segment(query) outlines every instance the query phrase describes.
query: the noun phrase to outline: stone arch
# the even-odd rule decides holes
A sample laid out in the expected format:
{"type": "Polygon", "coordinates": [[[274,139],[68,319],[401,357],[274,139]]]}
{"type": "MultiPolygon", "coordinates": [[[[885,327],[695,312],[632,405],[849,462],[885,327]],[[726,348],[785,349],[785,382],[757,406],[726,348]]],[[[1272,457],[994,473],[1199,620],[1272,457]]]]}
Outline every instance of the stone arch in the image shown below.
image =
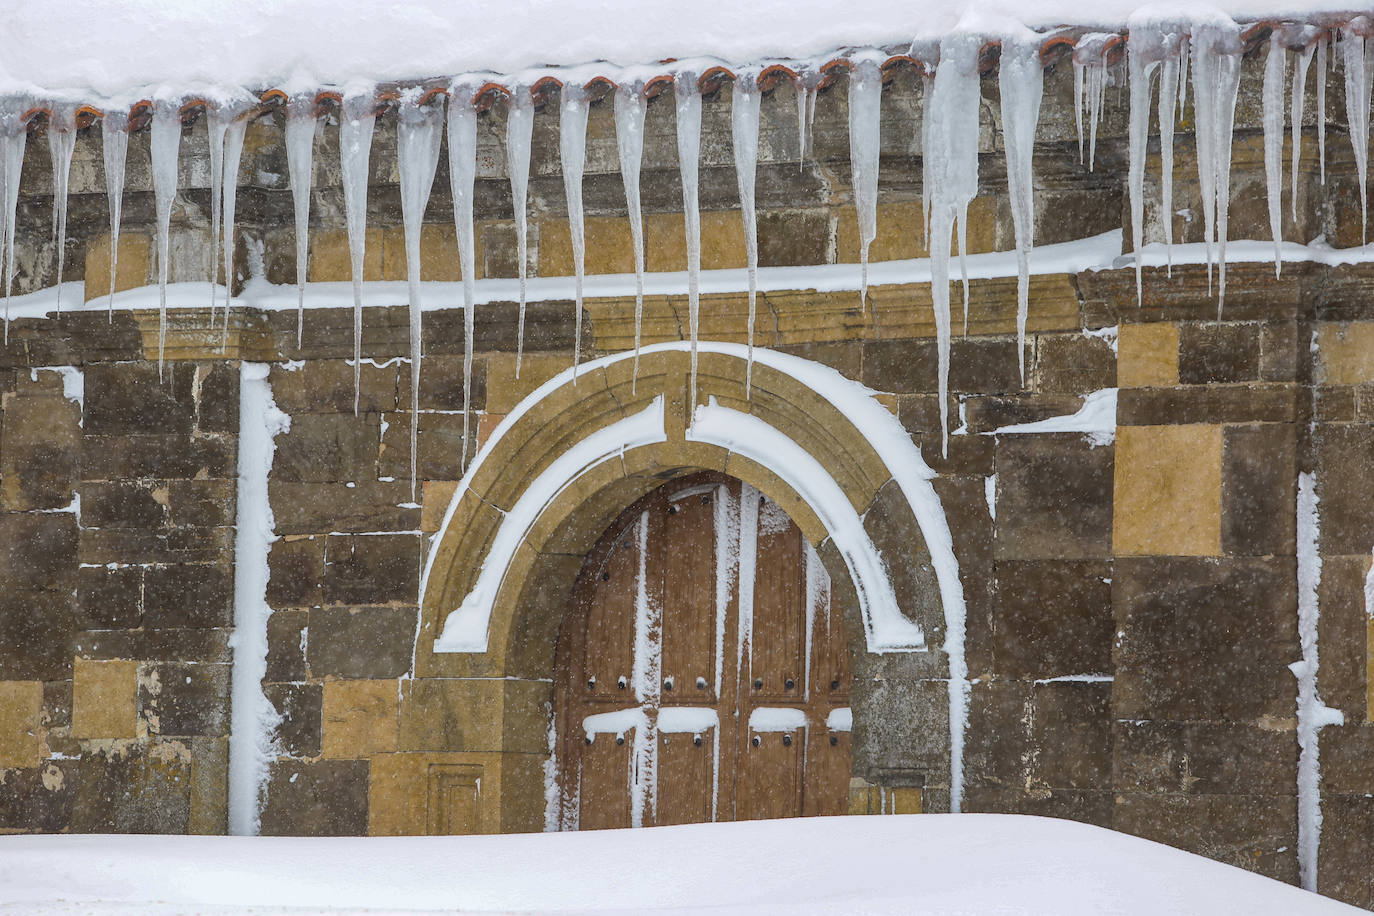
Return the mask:
{"type": "MultiPolygon", "coordinates": [[[[591,361],[540,386],[498,425],[458,487],[432,543],[421,586],[421,623],[416,646],[415,678],[507,678],[545,682],[552,676],[558,627],[583,559],[622,510],[669,479],[700,470],[717,471],[749,483],[778,503],[818,549],[844,610],[854,653],[899,653],[906,668],[949,684],[949,734],[937,743],[948,753],[952,781],[958,778],[957,750],[964,711],[963,596],[947,524],[920,452],[896,419],[867,389],[827,367],[776,351],[756,350],[752,390],[745,396],[746,349],[738,344],[703,342],[699,347],[697,410],[687,414],[690,353],[682,342],[644,348],[635,380],[632,354],[622,353],[591,361]]],[[[530,751],[547,738],[548,718],[544,709],[501,710],[503,746],[530,751]]]]}

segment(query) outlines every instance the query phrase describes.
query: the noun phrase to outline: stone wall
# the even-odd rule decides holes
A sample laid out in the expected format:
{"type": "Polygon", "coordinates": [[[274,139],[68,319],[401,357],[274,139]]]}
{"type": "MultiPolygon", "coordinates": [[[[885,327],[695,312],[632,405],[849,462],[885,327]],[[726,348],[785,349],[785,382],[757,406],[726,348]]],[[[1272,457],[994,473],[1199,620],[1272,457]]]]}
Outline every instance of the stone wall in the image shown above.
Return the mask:
{"type": "MultiPolygon", "coordinates": [[[[876,286],[864,311],[855,292],[761,294],[756,342],[828,365],[876,390],[923,449],[951,527],[968,606],[967,659],[972,688],[965,751],[965,809],[1068,816],[1159,840],[1288,881],[1298,880],[1296,682],[1287,665],[1299,659],[1295,520],[1298,471],[1314,473],[1319,500],[1321,696],[1347,723],[1323,729],[1321,891],[1374,906],[1367,863],[1374,847],[1369,619],[1363,593],[1374,529],[1364,496],[1374,485],[1372,271],[1354,267],[1231,265],[1222,321],[1203,267],[1145,271],[1145,307],[1138,308],[1131,269],[1039,276],[1032,281],[1025,388],[1017,374],[1014,277],[972,281],[967,335],[952,342],[949,457],[941,453],[929,287],[876,286]],[[1116,442],[1097,446],[1078,433],[993,434],[1005,425],[1075,412],[1088,392],[1119,387],[1116,442]]],[[[426,312],[416,494],[409,491],[409,353],[403,306],[366,311],[359,411],[354,414],[350,312],[310,309],[298,347],[294,313],[235,309],[224,351],[201,302],[173,301],[165,372],[158,380],[155,313],[102,309],[110,254],[97,129],[77,145],[67,279],[86,277],[87,306],[57,318],[16,320],[0,353],[0,754],[0,831],[224,831],[239,359],[271,363],[271,390],[292,427],[278,439],[269,492],[279,538],[270,549],[268,696],[284,717],[262,811],[265,834],[428,833],[427,773],[482,766],[491,799],[465,830],[540,829],[543,813],[523,787],[540,783],[548,683],[419,676],[416,663],[420,568],[461,472],[463,316],[450,302],[426,312]]],[[[858,249],[848,175],[844,82],[820,94],[813,154],[799,165],[790,89],[765,97],[759,191],[762,265],[855,263],[858,249]]],[[[1038,242],[1073,240],[1124,226],[1124,110],[1110,91],[1095,173],[1078,164],[1067,66],[1049,74],[1037,162],[1038,242]]],[[[516,305],[502,302],[478,310],[472,422],[480,442],[522,397],[572,361],[572,303],[531,303],[523,372],[515,378],[516,305]]],[[[266,279],[294,283],[294,246],[279,112],[250,126],[239,195],[239,282],[260,242],[266,279]]],[[[919,108],[918,80],[900,73],[885,96],[877,261],[924,256],[918,161],[909,154],[919,108]]],[[[873,655],[859,666],[876,686],[856,719],[856,778],[880,786],[932,740],[894,663],[873,655]]],[[[609,105],[592,105],[587,177],[589,274],[632,270],[609,105]]],[[[1327,184],[1304,154],[1294,238],[1359,243],[1358,199],[1338,94],[1333,96],[1327,184]]],[[[728,93],[705,102],[702,267],[743,267],[744,249],[730,158],[728,93]]],[[[671,103],[650,104],[644,187],[649,270],[686,267],[671,103]]],[[[534,276],[572,272],[553,106],[536,116],[529,266],[534,276]]],[[[500,105],[480,118],[478,275],[516,274],[500,105]]],[[[204,279],[209,257],[204,125],[185,128],[172,279],[204,279]]],[[[1232,237],[1267,238],[1257,113],[1258,64],[1246,62],[1233,169],[1232,237]]],[[[393,131],[384,120],[374,145],[366,278],[404,279],[393,131]]],[[[349,279],[334,129],[316,144],[311,279],[349,279]]],[[[21,291],[54,281],[47,152],[30,143],[19,219],[21,291]]],[[[971,251],[1011,247],[994,80],[984,80],[982,194],[970,212],[971,251]]],[[[133,137],[118,287],[144,286],[153,276],[147,133],[133,137]]],[[[424,228],[425,279],[458,280],[447,184],[440,174],[424,228]]],[[[632,299],[592,299],[585,304],[586,355],[624,350],[633,340],[632,299]]],[[[703,296],[703,336],[744,340],[745,295],[703,296]]],[[[647,301],[645,343],[681,338],[686,295],[647,301]]],[[[1186,215],[1198,199],[1190,135],[1180,135],[1175,204],[1186,215]]],[[[1175,215],[1176,238],[1199,239],[1200,220],[1175,215]]],[[[921,808],[948,809],[947,789],[928,786],[921,808]]],[[[1146,236],[1160,238],[1159,212],[1148,198],[1146,236]]]]}

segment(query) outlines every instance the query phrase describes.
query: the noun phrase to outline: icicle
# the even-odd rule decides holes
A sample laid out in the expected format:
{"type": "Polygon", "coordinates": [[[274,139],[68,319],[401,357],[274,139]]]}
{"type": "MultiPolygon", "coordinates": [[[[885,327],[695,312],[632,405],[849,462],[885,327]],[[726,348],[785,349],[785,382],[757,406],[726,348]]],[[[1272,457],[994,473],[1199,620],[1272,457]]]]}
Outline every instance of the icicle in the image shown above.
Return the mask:
{"type": "Polygon", "coordinates": [[[162,375],[164,361],[166,326],[166,289],[169,277],[169,250],[170,218],[177,191],[179,146],[181,137],[181,125],[179,107],[175,102],[160,100],[155,103],[151,132],[151,155],[157,224],[159,287],[159,322],[158,345],[159,379],[162,375]]]}
{"type": "Polygon", "coordinates": [[[366,205],[370,152],[375,123],[375,101],[370,88],[350,93],[343,102],[339,128],[340,161],[344,195],[347,233],[349,242],[354,302],[354,377],[355,385],[354,412],[358,414],[360,383],[362,315],[362,288],[366,239],[366,205]]]}
{"type": "Polygon", "coordinates": [[[294,205],[298,307],[297,348],[301,347],[303,330],[304,295],[308,269],[310,196],[311,190],[314,135],[318,126],[314,98],[308,94],[294,97],[288,101],[286,111],[285,138],[289,175],[294,205]]]}
{"type": "Polygon", "coordinates": [[[1085,66],[1078,61],[1076,52],[1072,61],[1074,80],[1073,94],[1075,118],[1080,164],[1085,163],[1085,155],[1083,121],[1083,100],[1085,89],[1085,66]]]}
{"type": "Polygon", "coordinates": [[[948,375],[950,340],[949,264],[951,234],[955,224],[966,219],[967,205],[976,196],[978,160],[978,118],[971,116],[981,107],[977,63],[980,40],[977,36],[956,32],[942,40],[930,104],[926,110],[931,122],[923,155],[931,160],[931,244],[930,251],[933,308],[937,330],[938,384],[943,452],[948,453],[948,375]]]}
{"type": "Polygon", "coordinates": [[[643,227],[640,199],[640,174],[644,141],[645,104],[641,84],[635,83],[618,87],[615,94],[614,107],[619,162],[627,203],[627,210],[631,228],[636,284],[634,353],[632,379],[632,393],[636,392],[642,327],[645,260],[643,227]]]}
{"type": "Polygon", "coordinates": [[[681,72],[674,75],[677,143],[684,209],[688,279],[690,356],[689,413],[695,409],[696,402],[699,325],[700,223],[698,184],[700,151],[701,97],[695,74],[681,72]]]}
{"type": "Polygon", "coordinates": [[[473,203],[476,167],[476,112],[471,102],[472,92],[466,87],[456,85],[451,88],[447,122],[449,169],[454,218],[464,296],[463,437],[461,467],[465,470],[469,447],[475,299],[475,260],[473,203]]]}
{"type": "Polygon", "coordinates": [[[1371,96],[1371,81],[1365,58],[1365,38],[1356,30],[1356,23],[1366,21],[1360,16],[1348,26],[1342,27],[1340,45],[1344,73],[1348,124],[1356,165],[1361,205],[1362,227],[1362,244],[1367,238],[1367,180],[1369,149],[1369,115],[1371,96]]]}
{"type": "Polygon", "coordinates": [[[27,105],[25,100],[10,100],[0,112],[0,141],[3,145],[3,178],[4,200],[3,221],[0,225],[3,230],[3,246],[5,282],[5,327],[4,340],[8,342],[9,309],[14,277],[15,245],[18,200],[23,160],[27,137],[27,126],[22,114],[27,105]]]}
{"type": "Polygon", "coordinates": [[[411,403],[410,458],[411,494],[413,502],[416,495],[420,379],[422,352],[421,330],[422,326],[421,275],[420,241],[424,214],[431,191],[441,145],[441,108],[437,105],[420,105],[420,90],[413,90],[402,99],[398,110],[397,133],[397,153],[406,255],[409,308],[409,338],[411,358],[411,403]]]}
{"type": "Polygon", "coordinates": [[[1181,38],[1179,48],[1178,114],[1179,123],[1184,119],[1186,105],[1191,43],[1191,39],[1185,36],[1181,38]]]}
{"type": "Polygon", "coordinates": [[[246,133],[247,121],[241,118],[230,123],[225,135],[225,140],[222,219],[223,264],[225,281],[225,300],[220,350],[224,351],[227,346],[230,300],[233,286],[233,267],[235,250],[234,229],[238,172],[246,133]]]}
{"type": "Polygon", "coordinates": [[[922,218],[925,250],[929,253],[931,246],[930,221],[933,192],[933,166],[932,157],[926,155],[925,151],[931,149],[930,130],[934,117],[932,107],[934,80],[934,71],[923,66],[922,71],[923,94],[922,99],[921,147],[922,179],[922,218]]]}
{"type": "Polygon", "coordinates": [[[527,294],[527,198],[534,110],[532,97],[527,88],[516,86],[509,101],[506,131],[506,147],[508,175],[512,193],[512,202],[517,241],[519,289],[519,304],[517,338],[517,357],[515,375],[519,379],[522,361],[527,294]]]}
{"type": "Polygon", "coordinates": [[[129,139],[127,115],[117,112],[107,112],[102,119],[102,152],[105,172],[110,219],[110,272],[109,279],[108,320],[112,322],[113,304],[117,275],[119,240],[128,143],[129,139]]]}
{"type": "Polygon", "coordinates": [[[1209,25],[1194,32],[1191,52],[1194,77],[1197,154],[1204,220],[1205,245],[1207,250],[1209,281],[1211,274],[1213,241],[1217,243],[1219,271],[1218,320],[1224,303],[1226,268],[1225,258],[1230,181],[1230,154],[1240,67],[1240,45],[1238,28],[1228,21],[1226,25],[1209,25]]]}
{"type": "Polygon", "coordinates": [[[1088,71],[1090,96],[1089,103],[1089,131],[1088,164],[1089,171],[1095,171],[1095,155],[1098,127],[1101,116],[1103,99],[1105,94],[1105,67],[1095,63],[1088,71]]]}
{"type": "MultiPolygon", "coordinates": [[[[1284,83],[1286,79],[1286,50],[1281,43],[1278,29],[1271,33],[1262,92],[1264,152],[1268,213],[1273,243],[1276,279],[1281,275],[1282,255],[1282,211],[1281,204],[1284,83]]],[[[1298,137],[1294,137],[1294,149],[1298,149],[1298,137]]]]}
{"type": "Polygon", "coordinates": [[[746,400],[752,396],[752,373],[755,327],[758,255],[755,204],[755,187],[758,150],[761,96],[755,75],[741,73],[735,78],[732,100],[732,141],[745,237],[748,275],[748,357],[746,367],[746,400]]]}
{"type": "Polygon", "coordinates": [[[881,73],[876,61],[865,58],[855,61],[851,75],[849,93],[849,131],[852,180],[860,244],[860,290],[861,308],[866,308],[869,248],[876,235],[876,219],[880,142],[880,120],[882,85],[881,73]]]}
{"type": "Polygon", "coordinates": [[[1160,89],[1158,107],[1161,153],[1161,225],[1164,237],[1168,277],[1172,275],[1173,207],[1174,131],[1179,82],[1183,78],[1186,67],[1182,62],[1183,47],[1180,46],[1177,57],[1166,53],[1160,68],[1160,89]]]}
{"type": "MultiPolygon", "coordinates": [[[[1028,309],[1029,255],[1034,243],[1034,194],[1033,161],[1035,137],[1043,93],[1043,78],[1037,37],[1032,36],[1022,40],[1004,39],[1002,48],[999,77],[1002,122],[1008,186],[1018,262],[1017,349],[1021,381],[1025,384],[1024,347],[1028,309]]],[[[964,311],[967,317],[967,298],[964,311]]]]}
{"type": "Polygon", "coordinates": [[[1315,50],[1319,42],[1308,43],[1299,56],[1294,70],[1292,86],[1290,139],[1291,153],[1290,165],[1291,177],[1291,211],[1294,222],[1298,220],[1298,202],[1299,168],[1302,146],[1302,133],[1304,113],[1306,75],[1315,50]]]}
{"type": "Polygon", "coordinates": [[[799,144],[798,161],[799,171],[804,170],[805,159],[808,143],[808,113],[810,92],[804,83],[802,76],[799,74],[794,85],[797,116],[798,144],[799,144]]]}
{"type": "Polygon", "coordinates": [[[1326,95],[1328,64],[1328,51],[1331,41],[1330,37],[1324,37],[1317,42],[1316,53],[1316,77],[1317,131],[1320,181],[1323,186],[1326,180],[1326,95]]]}
{"type": "Polygon", "coordinates": [[[210,323],[213,328],[217,295],[216,287],[220,265],[220,250],[222,226],[224,138],[233,117],[228,111],[211,107],[207,119],[207,140],[209,149],[211,201],[211,253],[209,269],[210,323]]]}
{"type": "Polygon", "coordinates": [[[586,154],[586,137],[589,109],[589,102],[584,88],[573,84],[564,84],[560,109],[560,152],[573,253],[575,281],[575,323],[574,378],[576,378],[581,352],[585,243],[582,187],[586,154]]]}
{"type": "Polygon", "coordinates": [[[1132,242],[1138,307],[1143,307],[1143,289],[1141,255],[1144,239],[1144,197],[1143,193],[1151,86],[1151,74],[1156,63],[1148,58],[1153,50],[1142,36],[1133,29],[1128,47],[1129,113],[1128,136],[1128,187],[1132,228],[1132,242]]]}
{"type": "Polygon", "coordinates": [[[53,175],[53,237],[57,245],[56,310],[60,315],[67,231],[68,195],[70,171],[76,140],[76,128],[75,109],[70,107],[59,108],[55,106],[50,116],[48,136],[53,175]]]}

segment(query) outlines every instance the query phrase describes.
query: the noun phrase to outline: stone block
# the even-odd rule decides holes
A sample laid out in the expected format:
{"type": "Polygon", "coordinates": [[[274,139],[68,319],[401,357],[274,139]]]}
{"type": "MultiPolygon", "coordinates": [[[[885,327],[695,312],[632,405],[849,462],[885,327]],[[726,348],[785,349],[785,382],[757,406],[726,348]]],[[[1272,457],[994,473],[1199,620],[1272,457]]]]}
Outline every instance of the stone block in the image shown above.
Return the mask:
{"type": "MultiPolygon", "coordinates": [[[[503,770],[512,763],[529,755],[486,753],[394,753],[371,758],[369,833],[375,836],[426,835],[493,833],[520,828],[502,823],[513,806],[503,784],[503,770]]],[[[522,825],[525,830],[536,829],[542,822],[542,809],[535,825],[522,825]]]]}
{"type": "Polygon", "coordinates": [[[1171,722],[1167,721],[1119,720],[1115,724],[1115,780],[1118,791],[1166,794],[1286,794],[1296,785],[1297,749],[1292,720],[1286,723],[1171,722]]]}
{"type": "Polygon", "coordinates": [[[996,541],[995,552],[998,559],[1064,559],[1106,557],[1110,552],[1108,535],[1113,518],[1112,499],[1113,447],[1095,446],[1079,433],[1052,433],[1000,436],[997,445],[996,541]]]}
{"type": "MultiPolygon", "coordinates": [[[[311,235],[308,279],[313,282],[328,281],[339,282],[352,280],[352,268],[347,233],[343,230],[317,230],[311,235]]],[[[383,241],[381,228],[368,228],[365,233],[365,249],[363,261],[363,280],[383,280],[383,241]]]]}
{"type": "Polygon", "coordinates": [[[77,562],[77,528],[75,516],[67,513],[33,514],[0,513],[0,543],[7,546],[0,553],[0,579],[8,589],[65,589],[74,585],[77,562]]]}
{"type": "Polygon", "coordinates": [[[79,568],[77,579],[77,604],[75,624],[82,629],[126,629],[140,626],[142,615],[143,569],[138,567],[109,568],[98,566],[79,568]]]}
{"type": "Polygon", "coordinates": [[[323,687],[319,684],[299,684],[278,683],[264,685],[264,693],[281,717],[274,734],[285,756],[303,758],[320,757],[322,742],[322,711],[323,687]]]}
{"type": "MultiPolygon", "coordinates": [[[[147,285],[150,281],[153,261],[151,254],[151,239],[148,233],[126,230],[120,232],[114,291],[119,292],[147,285]]],[[[86,302],[109,296],[110,291],[111,236],[107,233],[87,242],[84,269],[86,302]]]]}
{"type": "Polygon", "coordinates": [[[1118,340],[1117,375],[1118,385],[1123,388],[1170,387],[1179,385],[1180,341],[1179,327],[1175,324],[1164,321],[1139,324],[1120,324],[1118,340]]]}
{"type": "Polygon", "coordinates": [[[514,353],[491,353],[487,360],[486,409],[488,413],[505,414],[515,407],[521,400],[555,375],[570,367],[571,361],[569,357],[558,355],[533,354],[526,352],[521,363],[519,377],[516,376],[516,359],[514,353]]]}
{"type": "Polygon", "coordinates": [[[77,558],[82,564],[105,565],[110,563],[140,564],[214,563],[223,561],[233,553],[234,529],[227,527],[207,528],[173,527],[153,529],[130,528],[82,529],[77,558]]]}
{"type": "Polygon", "coordinates": [[[96,660],[77,658],[74,663],[73,678],[72,737],[84,738],[115,739],[136,737],[137,732],[137,710],[136,701],[138,682],[137,663],[129,660],[96,660]]]}
{"type": "Polygon", "coordinates": [[[1142,427],[1119,426],[1117,431],[1112,546],[1116,555],[1215,556],[1221,554],[1221,500],[1222,428],[1215,426],[1164,426],[1142,427]]]}
{"type": "Polygon", "coordinates": [[[404,479],[377,480],[368,478],[376,471],[369,465],[364,476],[355,481],[309,482],[269,480],[269,491],[278,535],[321,535],[326,532],[362,532],[413,531],[419,527],[420,509],[410,505],[408,469],[404,479]]]}
{"type": "Polygon", "coordinates": [[[3,397],[0,428],[0,507],[17,511],[61,508],[71,502],[80,462],[81,407],[75,402],[60,396],[11,396],[3,397]]]}
{"type": "Polygon", "coordinates": [[[261,819],[261,834],[269,836],[362,836],[368,833],[368,792],[369,768],[367,760],[324,760],[309,762],[288,759],[275,761],[271,766],[261,819]]]}
{"type": "Polygon", "coordinates": [[[44,709],[43,685],[35,681],[0,681],[0,769],[37,767],[46,753],[45,732],[42,721],[44,709]]]}
{"type": "Polygon", "coordinates": [[[169,490],[164,482],[145,480],[84,481],[81,485],[82,526],[89,528],[155,528],[165,524],[169,490]]]}
{"type": "Polygon", "coordinates": [[[1267,424],[1258,426],[1226,427],[1223,433],[1221,489],[1221,548],[1228,555],[1268,555],[1293,556],[1295,549],[1295,499],[1297,432],[1295,426],[1287,424],[1267,424]]]}
{"type": "Polygon", "coordinates": [[[0,679],[13,680],[57,681],[70,678],[72,669],[74,622],[74,599],[71,592],[29,589],[1,578],[6,587],[0,590],[0,679]]]}
{"type": "Polygon", "coordinates": [[[1178,380],[1183,385],[1258,381],[1260,373],[1261,337],[1259,325],[1251,323],[1187,322],[1179,330],[1178,380]]]}
{"type": "Polygon", "coordinates": [[[170,362],[165,365],[161,380],[156,362],[95,363],[85,368],[85,411],[84,430],[87,435],[118,435],[187,434],[193,431],[196,415],[197,366],[191,363],[170,362]]]}
{"type": "MultiPolygon", "coordinates": [[[[419,245],[421,281],[457,282],[461,280],[461,275],[455,226],[449,222],[442,224],[421,225],[419,245]]],[[[406,240],[404,228],[400,225],[382,229],[382,257],[384,278],[390,280],[407,280],[407,269],[405,249],[406,240]]]]}
{"type": "Polygon", "coordinates": [[[483,752],[503,750],[504,683],[494,679],[418,679],[405,682],[404,698],[400,708],[399,747],[405,751],[483,752]]]}
{"type": "Polygon", "coordinates": [[[82,471],[87,480],[115,480],[123,478],[228,478],[236,474],[236,450],[234,441],[230,437],[179,435],[94,435],[88,433],[82,437],[82,471]]]}
{"type": "Polygon", "coordinates": [[[1374,878],[1367,864],[1374,853],[1374,798],[1362,794],[1354,796],[1322,793],[1322,827],[1324,840],[1318,848],[1318,892],[1357,907],[1374,910],[1374,878]]]}
{"type": "Polygon", "coordinates": [[[228,644],[228,630],[205,628],[182,628],[156,629],[145,628],[137,630],[101,630],[76,632],[74,641],[75,651],[81,657],[100,660],[137,659],[148,661],[227,662],[231,659],[228,644]]]}
{"type": "Polygon", "coordinates": [[[1374,320],[1337,323],[1325,322],[1318,325],[1316,380],[1319,384],[1345,386],[1374,382],[1374,320]]]}
{"type": "Polygon", "coordinates": [[[435,533],[440,529],[442,522],[458,486],[458,481],[426,480],[422,486],[422,512],[420,530],[427,534],[435,533]]]}
{"type": "Polygon", "coordinates": [[[1176,847],[1286,882],[1295,883],[1297,879],[1297,822],[1296,799],[1291,795],[1198,795],[1118,793],[1113,824],[1114,829],[1176,847]]]}
{"type": "Polygon", "coordinates": [[[1152,426],[1174,424],[1287,423],[1296,422],[1299,412],[1297,390],[1293,385],[1257,384],[1245,386],[1194,386],[1182,388],[1122,389],[1118,395],[1117,426],[1152,426]]]}
{"type": "MultiPolygon", "coordinates": [[[[280,409],[292,415],[304,413],[352,413],[355,393],[354,370],[350,359],[307,359],[300,365],[274,364],[269,372],[274,401],[280,409]]],[[[368,413],[394,410],[398,405],[397,388],[401,366],[393,361],[379,366],[372,362],[364,362],[359,368],[357,395],[359,410],[368,413]]]]}
{"type": "MultiPolygon", "coordinates": [[[[702,270],[744,268],[747,262],[742,221],[737,210],[725,211],[705,211],[700,214],[700,256],[702,270]]],[[[684,218],[681,213],[645,213],[644,226],[647,271],[652,272],[685,271],[687,266],[684,218]]]]}
{"type": "Polygon", "coordinates": [[[156,681],[146,676],[140,681],[139,697],[141,717],[149,721],[149,731],[161,735],[223,737],[229,733],[229,716],[230,666],[223,664],[194,664],[160,664],[155,667],[156,681]],[[152,726],[156,716],[156,729],[152,726]]]}
{"type": "Polygon", "coordinates": [[[1364,501],[1352,495],[1368,492],[1374,487],[1374,428],[1364,424],[1318,426],[1315,432],[1315,475],[1319,483],[1321,499],[1317,506],[1323,553],[1343,555],[1367,554],[1374,543],[1374,519],[1364,501]]]}
{"type": "Polygon", "coordinates": [[[322,738],[322,755],[328,758],[362,758],[397,750],[398,732],[398,711],[400,688],[396,680],[327,680],[323,686],[322,738]]]}
{"type": "Polygon", "coordinates": [[[71,830],[82,833],[140,833],[185,834],[189,828],[192,785],[191,747],[182,741],[155,741],[149,742],[115,742],[95,748],[84,754],[78,764],[71,830]]]}
{"type": "MultiPolygon", "coordinates": [[[[422,363],[419,391],[419,405],[421,410],[434,410],[451,411],[460,410],[464,407],[463,365],[464,357],[460,354],[432,353],[427,346],[422,363]]],[[[474,412],[483,409],[486,402],[486,361],[475,357],[471,369],[469,405],[474,412]]],[[[397,387],[397,407],[405,409],[410,408],[412,383],[408,365],[402,364],[397,387]]],[[[584,324],[584,336],[588,330],[584,324]]]]}
{"type": "Polygon", "coordinates": [[[417,600],[421,546],[418,534],[331,535],[325,541],[325,566],[323,582],[323,597],[326,604],[364,604],[413,603],[417,600]]]}
{"type": "MultiPolygon", "coordinates": [[[[420,480],[461,478],[462,472],[464,417],[460,414],[423,412],[419,414],[417,475],[420,480]]],[[[410,480],[410,455],[411,415],[407,412],[387,415],[388,424],[381,437],[381,448],[377,466],[379,475],[410,480]]],[[[468,432],[472,440],[468,448],[469,457],[475,453],[475,422],[468,424],[468,432]]]]}
{"type": "Polygon", "coordinates": [[[1083,394],[1104,388],[1118,387],[1117,355],[1104,337],[1081,334],[1041,334],[1035,344],[1035,364],[1027,369],[1033,376],[1035,389],[1042,392],[1083,394]]]}
{"type": "Polygon", "coordinates": [[[310,613],[305,610],[283,610],[277,609],[269,617],[267,623],[268,645],[267,665],[264,681],[304,681],[307,676],[305,657],[306,634],[310,613]]]}
{"type": "Polygon", "coordinates": [[[1318,644],[1320,648],[1320,666],[1318,672],[1318,692],[1325,704],[1343,712],[1349,725],[1369,721],[1369,663],[1374,642],[1369,637],[1374,624],[1366,609],[1364,588],[1371,561],[1368,556],[1322,556],[1321,578],[1318,588],[1319,614],[1318,625],[1318,644]]]}
{"type": "Polygon", "coordinates": [[[831,216],[828,210],[807,210],[764,211],[757,214],[758,266],[801,266],[829,263],[832,241],[831,216]]]}
{"type": "MultiPolygon", "coordinates": [[[[584,270],[586,275],[626,274],[634,272],[634,257],[629,220],[622,217],[593,217],[584,219],[584,237],[585,243],[584,270]]],[[[546,220],[539,223],[539,276],[570,276],[574,273],[572,247],[569,226],[567,220],[546,220]]]]}
{"type": "Polygon", "coordinates": [[[1112,670],[1112,647],[1115,628],[1111,595],[1111,562],[1103,560],[1003,560],[996,564],[997,589],[993,633],[994,672],[1001,677],[1034,679],[1087,674],[1110,674],[1112,670]]]}
{"type": "Polygon", "coordinates": [[[240,377],[238,367],[230,363],[219,362],[209,366],[200,365],[198,379],[200,391],[197,401],[197,415],[196,424],[198,432],[237,435],[239,427],[239,385],[240,377]]]}
{"type": "Polygon", "coordinates": [[[75,759],[50,760],[35,767],[6,770],[6,780],[0,784],[0,832],[41,833],[57,833],[67,830],[71,821],[79,764],[75,759]]]}
{"type": "Polygon", "coordinates": [[[173,526],[194,527],[226,527],[235,525],[236,481],[224,479],[210,480],[174,480],[167,483],[168,494],[167,499],[168,520],[173,526]]]}
{"type": "MultiPolygon", "coordinates": [[[[877,212],[877,235],[870,246],[869,259],[873,262],[928,257],[922,210],[919,200],[894,203],[880,203],[877,212]]],[[[969,205],[967,237],[968,251],[972,253],[991,251],[996,248],[996,203],[992,197],[979,196],[969,205]]],[[[840,263],[858,263],[860,243],[855,212],[852,207],[840,207],[836,219],[836,261],[840,263]]]]}
{"type": "Polygon", "coordinates": [[[306,607],[322,604],[322,583],[324,575],[324,535],[280,538],[270,546],[268,561],[270,575],[266,594],[267,602],[272,608],[306,607]]]}
{"type": "Polygon", "coordinates": [[[1292,719],[1294,682],[1286,666],[1300,655],[1293,619],[1297,587],[1293,567],[1262,559],[1166,558],[1117,558],[1114,565],[1113,598],[1118,631],[1112,713],[1119,719],[1161,719],[1249,722],[1292,719]]]}
{"type": "Polygon", "coordinates": [[[309,482],[356,481],[374,477],[380,438],[380,414],[353,414],[301,414],[293,417],[290,431],[277,437],[272,475],[276,480],[309,482]]]}
{"type": "Polygon", "coordinates": [[[191,787],[188,833],[195,835],[223,835],[227,833],[229,744],[227,738],[194,738],[192,744],[191,787]]]}
{"type": "Polygon", "coordinates": [[[306,651],[309,670],[314,677],[335,676],[345,678],[379,679],[400,677],[409,670],[415,639],[417,613],[415,607],[326,607],[312,610],[310,614],[306,651]]]}

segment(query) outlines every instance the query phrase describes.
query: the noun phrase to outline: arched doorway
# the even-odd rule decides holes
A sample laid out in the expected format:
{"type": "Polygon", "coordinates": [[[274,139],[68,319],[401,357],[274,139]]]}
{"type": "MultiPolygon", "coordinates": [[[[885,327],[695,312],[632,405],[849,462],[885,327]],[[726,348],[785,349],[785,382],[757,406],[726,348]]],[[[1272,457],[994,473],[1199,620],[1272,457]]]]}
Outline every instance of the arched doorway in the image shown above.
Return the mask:
{"type": "Polygon", "coordinates": [[[634,503],[604,534],[584,562],[558,640],[555,691],[561,800],[560,826],[587,829],[846,813],[850,772],[849,649],[839,611],[831,612],[830,580],[815,550],[783,509],[748,484],[712,471],[675,479],[634,503]]]}

